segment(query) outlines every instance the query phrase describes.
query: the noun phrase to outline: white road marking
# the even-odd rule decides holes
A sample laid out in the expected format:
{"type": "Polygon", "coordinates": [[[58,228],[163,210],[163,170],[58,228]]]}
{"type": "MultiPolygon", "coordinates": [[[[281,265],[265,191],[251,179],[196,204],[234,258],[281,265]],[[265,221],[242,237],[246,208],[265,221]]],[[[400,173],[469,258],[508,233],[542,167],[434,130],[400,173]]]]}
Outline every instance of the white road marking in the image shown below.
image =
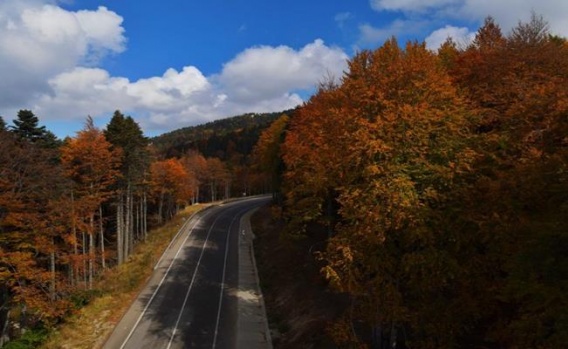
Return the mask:
{"type": "Polygon", "coordinates": [[[209,239],[211,233],[214,227],[216,222],[221,218],[221,215],[218,216],[211,225],[210,229],[209,229],[204,243],[196,266],[189,286],[187,291],[180,311],[177,319],[171,336],[167,346],[167,349],[171,348],[172,343],[175,337],[176,332],[184,310],[186,305],[192,288],[203,256],[205,251],[205,247],[209,239]]]}
{"type": "Polygon", "coordinates": [[[212,347],[214,349],[216,346],[221,311],[222,305],[223,296],[223,292],[225,288],[225,281],[227,261],[229,245],[229,240],[231,233],[231,229],[236,219],[246,212],[250,210],[250,207],[236,214],[229,226],[226,241],[226,246],[225,250],[223,270],[222,275],[222,279],[220,292],[218,309],[213,342],[212,347]]]}
{"type": "Polygon", "coordinates": [[[190,229],[186,237],[172,260],[160,282],[154,291],[152,295],[139,317],[119,349],[123,349],[132,336],[134,332],[139,324],[141,320],[147,311],[152,302],[163,283],[168,275],[169,272],[178,256],[180,252],[184,246],[196,225],[206,216],[209,212],[204,215],[204,216],[197,219],[195,223],[190,229]]]}

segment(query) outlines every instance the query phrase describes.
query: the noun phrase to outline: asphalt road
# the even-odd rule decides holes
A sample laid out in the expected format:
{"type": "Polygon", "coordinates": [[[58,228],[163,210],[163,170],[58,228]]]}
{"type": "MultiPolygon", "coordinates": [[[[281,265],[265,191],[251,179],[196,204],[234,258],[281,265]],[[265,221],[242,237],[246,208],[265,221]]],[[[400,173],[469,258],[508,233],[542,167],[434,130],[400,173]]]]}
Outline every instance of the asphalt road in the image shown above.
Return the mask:
{"type": "Polygon", "coordinates": [[[179,234],[156,266],[155,271],[145,288],[119,323],[105,344],[104,348],[237,348],[237,335],[239,272],[239,239],[241,218],[248,212],[267,203],[270,199],[266,197],[257,197],[232,202],[210,208],[196,215],[184,225],[179,234]]]}

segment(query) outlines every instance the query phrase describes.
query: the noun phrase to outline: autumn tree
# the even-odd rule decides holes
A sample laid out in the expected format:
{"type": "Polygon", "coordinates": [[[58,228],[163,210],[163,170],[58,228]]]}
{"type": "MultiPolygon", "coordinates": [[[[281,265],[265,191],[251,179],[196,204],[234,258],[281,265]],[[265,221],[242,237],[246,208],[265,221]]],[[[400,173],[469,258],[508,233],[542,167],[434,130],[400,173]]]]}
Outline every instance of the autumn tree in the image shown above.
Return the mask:
{"type": "Polygon", "coordinates": [[[220,198],[218,194],[220,187],[224,192],[224,198],[227,199],[230,195],[230,185],[231,181],[230,174],[227,169],[225,165],[219,158],[214,157],[212,158],[206,158],[206,177],[209,184],[210,196],[212,202],[216,201],[220,198]]]}
{"type": "Polygon", "coordinates": [[[22,142],[18,136],[6,130],[0,130],[0,290],[2,327],[2,337],[7,336],[6,331],[11,329],[14,322],[21,331],[37,324],[50,325],[69,310],[70,303],[63,297],[68,291],[65,275],[59,270],[66,270],[66,248],[65,238],[68,233],[65,222],[55,220],[51,208],[63,200],[67,185],[60,168],[52,159],[56,157],[56,150],[46,149],[31,142],[22,142]]]}
{"type": "Polygon", "coordinates": [[[468,92],[469,103],[476,116],[477,149],[482,155],[474,166],[479,177],[475,185],[464,195],[468,226],[478,226],[475,232],[480,238],[477,244],[487,251],[483,257],[478,257],[477,270],[488,270],[480,277],[491,287],[493,295],[498,298],[492,307],[494,313],[486,315],[488,319],[499,319],[488,337],[509,347],[557,347],[566,340],[568,332],[562,321],[567,313],[555,306],[546,310],[536,304],[557,304],[567,301],[559,294],[566,294],[566,286],[556,281],[566,277],[564,251],[553,247],[565,245],[565,209],[566,177],[561,169],[566,166],[567,103],[568,53],[565,43],[549,34],[547,23],[534,13],[529,22],[518,24],[507,37],[501,35],[497,25],[488,20],[480,30],[474,43],[457,56],[455,69],[451,70],[454,79],[460,88],[468,92]],[[515,309],[514,314],[500,306],[504,301],[508,309],[515,309]],[[554,267],[545,263],[545,259],[554,260],[554,267]]]}
{"type": "Polygon", "coordinates": [[[115,184],[117,197],[116,208],[117,255],[118,264],[122,264],[132,250],[135,239],[145,239],[147,232],[147,188],[145,182],[147,178],[150,159],[148,148],[148,141],[139,126],[130,116],[126,117],[119,111],[115,112],[104,133],[105,137],[112,145],[113,149],[120,149],[122,156],[120,171],[122,175],[115,184]]]}
{"type": "Polygon", "coordinates": [[[445,270],[442,265],[457,265],[457,252],[438,254],[435,247],[447,243],[451,238],[443,228],[443,220],[435,213],[437,209],[451,206],[453,188],[467,170],[472,156],[467,147],[467,111],[437,55],[427,50],[424,44],[409,43],[403,48],[392,38],[376,51],[362,51],[349,62],[349,69],[339,86],[318,92],[293,118],[285,143],[286,179],[290,204],[300,217],[315,217],[325,212],[322,205],[326,200],[334,205],[336,219],[328,223],[333,228],[323,258],[328,263],[323,271],[335,288],[350,295],[352,301],[343,323],[338,323],[336,340],[343,346],[362,342],[350,329],[354,322],[364,321],[372,333],[379,334],[376,345],[385,340],[395,347],[401,330],[407,329],[416,334],[415,340],[419,347],[447,345],[456,339],[450,334],[469,316],[456,317],[456,313],[441,313],[439,308],[423,305],[442,302],[441,293],[455,291],[446,279],[460,270],[445,270]],[[423,322],[436,314],[438,327],[420,331],[423,322]],[[307,205],[302,203],[302,196],[314,198],[307,205]],[[420,291],[428,301],[418,302],[420,291]],[[429,338],[439,338],[438,343],[429,343],[429,338]]]}
{"type": "Polygon", "coordinates": [[[402,49],[393,38],[375,51],[362,51],[352,59],[339,87],[321,90],[292,117],[284,146],[285,184],[290,221],[324,223],[326,196],[336,203],[325,253],[319,255],[327,264],[322,270],[334,288],[349,295],[350,306],[344,317],[331,328],[339,346],[354,346],[366,342],[374,346],[395,348],[399,344],[425,348],[474,346],[495,347],[561,347],[568,335],[565,307],[546,305],[566,303],[566,236],[566,185],[567,83],[567,42],[549,34],[544,20],[534,15],[528,23],[521,23],[506,37],[494,21],[488,18],[469,47],[461,48],[449,41],[436,53],[427,50],[423,44],[409,43],[402,49]]]}
{"type": "Polygon", "coordinates": [[[290,118],[284,114],[270,125],[266,130],[262,132],[253,150],[253,155],[256,165],[262,173],[269,177],[270,188],[274,198],[279,197],[281,186],[283,169],[281,146],[284,140],[285,132],[287,126],[290,118]]]}
{"type": "Polygon", "coordinates": [[[151,184],[153,195],[153,200],[158,204],[158,222],[161,223],[166,219],[170,219],[178,211],[178,207],[185,204],[191,200],[192,196],[191,188],[189,184],[189,175],[180,161],[176,159],[167,159],[153,162],[150,167],[151,184]]]}
{"type": "Polygon", "coordinates": [[[290,121],[284,144],[282,145],[285,169],[283,186],[286,198],[287,214],[290,219],[290,234],[303,233],[307,224],[315,222],[322,224],[327,227],[328,235],[332,235],[337,216],[338,204],[337,200],[339,188],[348,181],[348,177],[352,174],[350,170],[352,164],[337,159],[345,159],[351,152],[350,145],[359,125],[358,115],[347,112],[347,108],[345,91],[334,85],[320,85],[317,95],[313,95],[303,107],[296,111],[290,121]]]}
{"type": "Polygon", "coordinates": [[[199,203],[200,199],[200,187],[206,182],[207,174],[207,160],[199,152],[195,151],[189,151],[181,160],[184,167],[188,174],[189,183],[188,184],[192,193],[191,203],[194,204],[199,203]]]}
{"type": "Polygon", "coordinates": [[[101,259],[102,264],[106,256],[102,252],[105,239],[103,230],[97,230],[97,224],[102,224],[100,212],[100,206],[113,195],[111,187],[120,175],[119,171],[121,156],[121,151],[117,149],[112,150],[112,146],[105,138],[104,133],[94,126],[93,120],[89,117],[83,130],[79,131],[76,137],[69,139],[63,146],[61,150],[62,154],[61,158],[66,176],[74,182],[73,195],[73,204],[72,209],[76,215],[74,229],[80,230],[82,238],[82,243],[84,254],[88,254],[88,264],[84,273],[89,288],[91,288],[95,271],[96,244],[95,239],[98,232],[100,237],[101,259]],[[88,244],[88,252],[85,250],[88,244]]]}

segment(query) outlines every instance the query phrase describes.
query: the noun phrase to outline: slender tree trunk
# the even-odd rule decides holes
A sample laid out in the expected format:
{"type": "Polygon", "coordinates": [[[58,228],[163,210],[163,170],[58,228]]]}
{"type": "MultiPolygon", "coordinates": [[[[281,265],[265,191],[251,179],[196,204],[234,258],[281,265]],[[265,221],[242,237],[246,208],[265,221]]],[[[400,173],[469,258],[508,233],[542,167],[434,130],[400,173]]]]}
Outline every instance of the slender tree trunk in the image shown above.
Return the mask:
{"type": "Polygon", "coordinates": [[[131,212],[132,214],[131,200],[130,185],[128,185],[126,196],[126,200],[125,223],[125,230],[124,255],[126,259],[127,259],[131,252],[132,238],[132,225],[131,216],[132,218],[131,212]]]}
{"type": "Polygon", "coordinates": [[[92,289],[93,283],[94,266],[95,258],[95,236],[94,217],[94,213],[91,213],[89,220],[90,225],[89,240],[89,249],[88,268],[89,266],[88,275],[88,281],[89,289],[92,289]]]}
{"type": "Polygon", "coordinates": [[[141,231],[141,213],[142,209],[141,200],[140,201],[139,197],[137,202],[135,202],[135,213],[136,213],[134,221],[135,223],[135,230],[136,240],[138,241],[142,240],[141,231]]]}
{"type": "Polygon", "coordinates": [[[214,202],[216,201],[216,184],[215,182],[211,182],[211,201],[214,202]]]}
{"type": "Polygon", "coordinates": [[[163,213],[164,197],[164,193],[163,191],[160,195],[158,211],[158,223],[161,224],[163,220],[163,213]]]}
{"type": "Polygon", "coordinates": [[[391,322],[391,327],[389,344],[389,348],[392,349],[396,349],[397,345],[397,329],[395,325],[394,321],[391,322]]]}
{"type": "Polygon", "coordinates": [[[134,204],[133,195],[130,182],[128,184],[128,191],[127,189],[128,195],[127,202],[128,208],[127,217],[129,237],[128,246],[127,257],[133,251],[134,247],[134,204]]]}
{"type": "Polygon", "coordinates": [[[84,286],[86,289],[87,285],[87,275],[88,277],[87,268],[87,252],[86,248],[87,244],[86,239],[86,234],[83,230],[82,233],[82,249],[83,279],[84,286]]]}
{"type": "Polygon", "coordinates": [[[76,285],[78,281],[78,264],[77,266],[78,258],[78,245],[77,241],[78,241],[77,235],[76,224],[76,217],[75,208],[74,195],[71,190],[71,216],[72,214],[71,220],[73,239],[73,250],[74,256],[71,267],[71,284],[76,285]]]}
{"type": "Polygon", "coordinates": [[[225,183],[225,200],[229,199],[230,195],[230,182],[228,179],[225,183]]]}
{"type": "Polygon", "coordinates": [[[142,229],[144,237],[144,240],[146,240],[147,236],[147,198],[145,189],[144,189],[143,193],[142,206],[143,204],[142,215],[142,225],[143,225],[142,229]]]}
{"type": "Polygon", "coordinates": [[[99,206],[99,223],[100,231],[99,229],[100,237],[101,257],[101,265],[104,271],[105,268],[106,270],[105,253],[104,230],[103,221],[103,217],[102,206],[99,206]]]}
{"type": "Polygon", "coordinates": [[[123,196],[120,192],[117,207],[116,217],[117,243],[117,251],[118,265],[123,264],[124,260],[124,251],[123,244],[124,240],[123,219],[123,196]]]}
{"type": "Polygon", "coordinates": [[[8,334],[8,330],[10,321],[10,311],[9,309],[7,310],[6,319],[2,327],[2,330],[0,338],[0,347],[2,347],[5,343],[9,341],[10,338],[8,334]]]}
{"type": "Polygon", "coordinates": [[[56,279],[55,260],[56,256],[55,255],[55,241],[53,237],[51,240],[52,248],[52,250],[50,254],[50,273],[51,277],[50,290],[50,300],[53,301],[55,300],[56,284],[56,279]]]}

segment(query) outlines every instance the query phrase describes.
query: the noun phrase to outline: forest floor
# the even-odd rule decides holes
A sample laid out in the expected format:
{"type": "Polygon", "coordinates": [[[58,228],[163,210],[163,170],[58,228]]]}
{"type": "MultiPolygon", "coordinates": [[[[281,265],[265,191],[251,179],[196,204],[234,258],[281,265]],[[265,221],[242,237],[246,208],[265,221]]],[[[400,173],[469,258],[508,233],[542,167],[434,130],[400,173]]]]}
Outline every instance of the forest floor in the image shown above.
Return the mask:
{"type": "Polygon", "coordinates": [[[319,270],[321,266],[313,253],[323,248],[325,234],[292,240],[284,236],[284,225],[281,221],[272,218],[274,213],[270,207],[263,207],[253,215],[251,221],[253,231],[255,235],[254,246],[261,287],[265,301],[274,347],[279,349],[306,348],[336,348],[328,334],[328,326],[341,312],[343,302],[339,296],[330,291],[319,270]]]}
{"type": "Polygon", "coordinates": [[[93,290],[87,293],[92,297],[89,302],[50,333],[48,339],[40,348],[49,349],[61,348],[78,349],[89,349],[102,347],[115,326],[129,307],[151,275],[155,264],[159,259],[171,240],[190,216],[208,205],[196,205],[187,208],[163,226],[150,231],[146,242],[141,243],[136,246],[133,253],[123,265],[109,269],[102,274],[93,290]]]}

